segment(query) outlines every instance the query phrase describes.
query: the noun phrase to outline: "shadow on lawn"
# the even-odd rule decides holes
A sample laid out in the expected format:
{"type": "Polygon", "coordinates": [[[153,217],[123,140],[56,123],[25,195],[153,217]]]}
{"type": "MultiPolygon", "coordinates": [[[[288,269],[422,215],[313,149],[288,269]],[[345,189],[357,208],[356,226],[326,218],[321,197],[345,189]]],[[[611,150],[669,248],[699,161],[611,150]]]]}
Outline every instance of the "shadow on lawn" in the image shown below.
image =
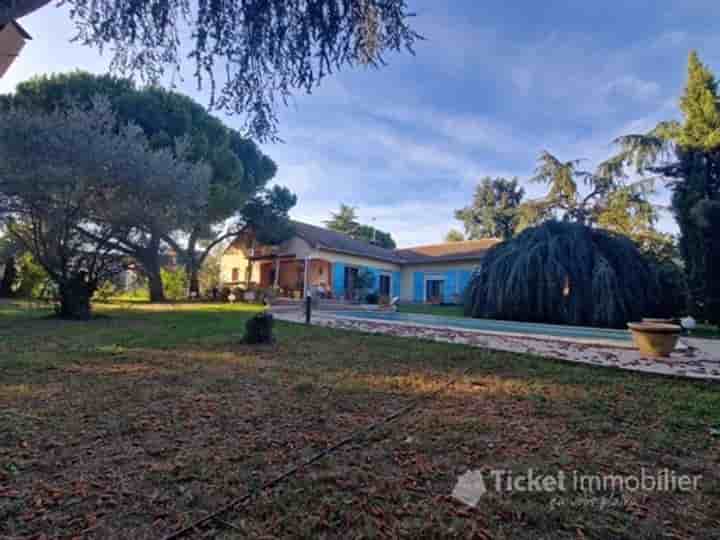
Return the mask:
{"type": "MultiPolygon", "coordinates": [[[[659,530],[681,537],[712,538],[718,531],[720,485],[714,459],[720,447],[707,428],[720,419],[720,392],[710,384],[668,379],[447,344],[277,323],[278,344],[266,348],[240,345],[244,322],[252,313],[238,309],[162,312],[111,309],[110,318],[85,324],[23,319],[0,328],[0,411],[0,488],[14,492],[7,505],[0,500],[0,535],[83,536],[101,538],[155,538],[175,529],[287,468],[292,463],[401,408],[407,401],[434,391],[468,366],[472,372],[394,426],[372,435],[225,518],[250,538],[345,538],[348,532],[377,537],[488,538],[656,538],[659,530]],[[546,497],[517,494],[487,498],[478,509],[464,508],[448,496],[459,474],[477,468],[636,472],[641,465],[702,474],[706,480],[699,494],[640,494],[629,507],[602,513],[589,508],[549,510],[546,497]]],[[[219,538],[232,538],[231,529],[218,525],[219,538]]]]}

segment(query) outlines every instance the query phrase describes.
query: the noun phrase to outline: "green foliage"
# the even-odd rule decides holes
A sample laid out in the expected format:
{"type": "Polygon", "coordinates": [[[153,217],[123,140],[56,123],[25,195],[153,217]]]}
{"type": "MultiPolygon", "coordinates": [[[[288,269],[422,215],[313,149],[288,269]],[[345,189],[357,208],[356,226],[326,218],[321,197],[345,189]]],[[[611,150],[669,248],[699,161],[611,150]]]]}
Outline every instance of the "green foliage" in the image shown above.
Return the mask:
{"type": "Polygon", "coordinates": [[[18,275],[19,279],[15,293],[17,297],[26,298],[34,298],[36,299],[47,298],[49,289],[49,284],[50,280],[48,275],[41,265],[36,262],[31,253],[25,252],[17,259],[18,275]]]}
{"type": "Polygon", "coordinates": [[[362,240],[379,246],[388,249],[396,249],[396,244],[390,233],[382,231],[371,226],[360,224],[357,220],[356,208],[341,203],[338,213],[331,213],[331,219],[324,222],[327,228],[331,230],[343,233],[354,238],[362,240]]]}
{"type": "Polygon", "coordinates": [[[216,249],[209,254],[204,261],[199,273],[200,288],[207,297],[214,287],[219,289],[222,285],[221,268],[222,251],[220,249],[216,249]]]}
{"type": "Polygon", "coordinates": [[[513,236],[520,222],[520,206],[525,193],[523,188],[519,187],[517,179],[491,178],[486,176],[476,187],[472,205],[455,211],[455,217],[463,223],[467,238],[471,240],[483,238],[495,238],[508,239],[513,236]]]}
{"type": "Polygon", "coordinates": [[[461,232],[456,229],[450,229],[444,238],[445,242],[460,242],[465,241],[465,238],[462,232],[461,232]]]}
{"type": "Polygon", "coordinates": [[[233,236],[248,223],[246,214],[257,213],[257,205],[276,196],[275,192],[266,196],[265,187],[276,172],[276,165],[269,157],[263,154],[255,143],[226,127],[203,107],[184,95],[157,87],[138,88],[129,80],[77,71],[72,73],[38,77],[20,84],[6,102],[34,110],[49,111],[65,107],[69,99],[83,108],[90,108],[96,95],[102,95],[109,101],[120,127],[130,123],[139,126],[152,150],[167,150],[191,163],[201,163],[209,168],[210,181],[203,191],[188,191],[182,183],[161,184],[154,178],[148,178],[136,189],[137,201],[124,207],[124,214],[111,216],[117,221],[122,220],[131,233],[117,240],[124,252],[137,260],[151,279],[153,300],[162,300],[163,294],[159,274],[161,242],[167,243],[181,257],[189,276],[195,277],[209,251],[224,240],[233,236]],[[197,249],[201,242],[205,249],[197,249]]]}
{"type": "Polygon", "coordinates": [[[692,51],[689,58],[688,67],[688,80],[684,94],[680,102],[680,107],[683,113],[684,120],[677,139],[677,143],[684,148],[705,151],[712,151],[720,148],[720,110],[718,106],[718,86],[714,76],[706,66],[702,64],[696,52],[692,51]]]}
{"type": "Polygon", "coordinates": [[[244,119],[244,128],[250,135],[261,140],[275,138],[277,122],[276,106],[287,101],[296,89],[310,94],[327,75],[358,64],[382,67],[387,52],[409,50],[420,37],[409,26],[410,12],[405,0],[353,0],[341,2],[334,0],[265,0],[249,2],[188,2],[184,0],[105,2],[90,0],[68,0],[71,15],[79,31],[78,40],[82,43],[113,52],[112,66],[117,70],[153,83],[159,82],[167,72],[183,72],[189,63],[195,66],[190,70],[199,86],[206,82],[210,95],[210,108],[217,108],[244,119]],[[215,79],[225,74],[224,85],[215,79]]]}
{"type": "Polygon", "coordinates": [[[327,228],[331,230],[351,235],[355,232],[360,225],[357,220],[356,208],[342,203],[341,202],[339,211],[336,213],[331,211],[331,219],[324,222],[327,228]]]}
{"type": "Polygon", "coordinates": [[[683,261],[691,299],[690,304],[691,312],[700,318],[711,317],[705,310],[711,303],[706,300],[716,294],[711,291],[714,273],[708,270],[709,229],[702,230],[692,212],[704,201],[720,201],[720,104],[716,80],[708,68],[701,63],[696,53],[692,52],[689,59],[687,84],[680,104],[683,115],[683,122],[663,122],[646,134],[632,134],[616,139],[621,151],[601,166],[605,173],[615,176],[623,176],[627,167],[641,174],[657,175],[666,181],[672,190],[672,210],[680,229],[679,252],[683,261]]]}
{"type": "Polygon", "coordinates": [[[607,327],[624,327],[626,323],[643,317],[666,316],[656,301],[660,294],[669,294],[669,291],[661,291],[653,265],[645,259],[631,240],[621,235],[576,223],[550,221],[540,226],[526,229],[518,237],[492,247],[473,277],[466,293],[465,313],[472,317],[607,327]]]}
{"type": "Polygon", "coordinates": [[[657,220],[657,212],[649,199],[653,186],[652,182],[645,179],[628,183],[625,174],[608,175],[609,169],[617,173],[617,164],[604,163],[593,173],[579,169],[580,160],[563,162],[548,152],[543,152],[540,157],[538,169],[532,181],[548,184],[550,190],[544,198],[524,203],[520,209],[521,219],[521,228],[537,225],[548,219],[558,218],[583,224],[598,226],[637,239],[655,232],[654,226],[657,220]],[[581,186],[586,186],[587,193],[581,193],[581,186]]]}
{"type": "Polygon", "coordinates": [[[88,318],[90,314],[90,298],[99,284],[121,270],[122,257],[116,246],[119,241],[132,233],[130,217],[150,210],[144,204],[148,198],[170,197],[172,193],[180,193],[179,185],[191,193],[207,184],[207,171],[204,166],[191,164],[178,158],[170,149],[152,150],[141,129],[133,125],[119,125],[107,100],[98,98],[90,108],[72,105],[48,113],[41,110],[18,107],[0,113],[0,204],[5,210],[1,217],[7,229],[43,268],[58,287],[61,314],[69,318],[88,318]],[[170,193],[161,193],[166,185],[170,193]]]}
{"type": "Polygon", "coordinates": [[[704,267],[705,271],[704,280],[705,284],[703,302],[704,313],[707,320],[713,324],[720,325],[720,201],[706,201],[699,202],[693,209],[691,214],[701,232],[704,243],[705,262],[704,267]]]}
{"type": "Polygon", "coordinates": [[[297,197],[286,188],[276,185],[272,189],[263,191],[247,202],[242,210],[242,221],[254,230],[256,240],[262,244],[269,245],[277,245],[291,237],[294,233],[294,228],[289,218],[289,211],[297,203],[297,197]]]}
{"type": "Polygon", "coordinates": [[[166,296],[168,300],[178,301],[186,299],[189,283],[187,276],[183,269],[179,268],[173,269],[162,268],[161,271],[161,276],[166,296]]]}
{"type": "Polygon", "coordinates": [[[99,285],[94,294],[93,300],[98,302],[105,303],[109,302],[111,299],[117,295],[117,289],[111,281],[105,281],[99,285]]]}
{"type": "Polygon", "coordinates": [[[354,237],[365,241],[386,249],[396,249],[396,244],[391,234],[367,225],[360,225],[352,235],[354,237]]]}
{"type": "Polygon", "coordinates": [[[372,272],[362,267],[357,273],[354,282],[353,282],[355,290],[362,291],[367,290],[372,288],[374,284],[374,276],[372,272]]]}

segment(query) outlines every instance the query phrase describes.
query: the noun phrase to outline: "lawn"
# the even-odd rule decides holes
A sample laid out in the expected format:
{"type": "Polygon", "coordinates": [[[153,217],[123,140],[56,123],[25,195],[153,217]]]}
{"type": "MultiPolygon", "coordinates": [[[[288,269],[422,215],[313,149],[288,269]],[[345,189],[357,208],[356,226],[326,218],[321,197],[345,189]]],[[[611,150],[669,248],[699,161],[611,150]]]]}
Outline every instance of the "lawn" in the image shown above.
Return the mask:
{"type": "Polygon", "coordinates": [[[339,451],[183,538],[365,538],[594,539],[720,538],[720,441],[710,430],[720,426],[720,393],[717,386],[575,365],[460,346],[278,323],[276,345],[253,348],[240,343],[244,321],[257,309],[245,306],[149,306],[129,304],[98,309],[102,317],[85,324],[46,319],[47,312],[0,305],[0,538],[161,538],[253,489],[295,463],[419,399],[426,398],[416,410],[339,451]],[[603,492],[614,504],[601,510],[576,493],[563,493],[562,504],[552,504],[557,494],[489,491],[474,509],[450,497],[458,476],[469,470],[508,469],[519,473],[531,468],[537,473],[639,474],[642,466],[653,472],[667,467],[678,474],[703,475],[697,492],[634,492],[621,499],[603,492]]]}
{"type": "Polygon", "coordinates": [[[418,304],[403,304],[399,306],[398,311],[408,313],[415,313],[451,317],[464,317],[463,306],[459,305],[452,305],[448,304],[442,305],[418,304]]]}

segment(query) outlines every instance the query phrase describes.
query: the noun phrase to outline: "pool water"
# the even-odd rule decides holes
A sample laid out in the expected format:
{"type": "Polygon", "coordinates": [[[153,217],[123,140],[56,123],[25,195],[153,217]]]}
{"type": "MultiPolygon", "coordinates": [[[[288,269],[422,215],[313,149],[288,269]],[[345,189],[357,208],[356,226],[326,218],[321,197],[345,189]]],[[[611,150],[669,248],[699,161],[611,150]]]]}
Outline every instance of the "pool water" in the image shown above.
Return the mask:
{"type": "Polygon", "coordinates": [[[559,337],[567,339],[577,339],[591,341],[607,341],[622,342],[627,345],[633,340],[628,330],[605,329],[587,327],[505,321],[496,320],[438,316],[412,313],[362,311],[335,312],[337,318],[357,318],[391,322],[413,323],[448,328],[465,329],[501,333],[559,337]]]}

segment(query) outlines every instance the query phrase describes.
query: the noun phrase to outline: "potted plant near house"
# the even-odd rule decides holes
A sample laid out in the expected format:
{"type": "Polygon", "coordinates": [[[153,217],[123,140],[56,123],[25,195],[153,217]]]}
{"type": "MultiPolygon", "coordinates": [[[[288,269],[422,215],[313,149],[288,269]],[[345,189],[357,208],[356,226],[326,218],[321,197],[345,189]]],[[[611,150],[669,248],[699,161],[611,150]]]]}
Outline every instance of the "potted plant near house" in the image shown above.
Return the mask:
{"type": "Polygon", "coordinates": [[[678,325],[659,322],[644,322],[627,323],[632,333],[634,343],[642,355],[648,357],[668,357],[674,350],[681,332],[682,328],[678,325]]]}

